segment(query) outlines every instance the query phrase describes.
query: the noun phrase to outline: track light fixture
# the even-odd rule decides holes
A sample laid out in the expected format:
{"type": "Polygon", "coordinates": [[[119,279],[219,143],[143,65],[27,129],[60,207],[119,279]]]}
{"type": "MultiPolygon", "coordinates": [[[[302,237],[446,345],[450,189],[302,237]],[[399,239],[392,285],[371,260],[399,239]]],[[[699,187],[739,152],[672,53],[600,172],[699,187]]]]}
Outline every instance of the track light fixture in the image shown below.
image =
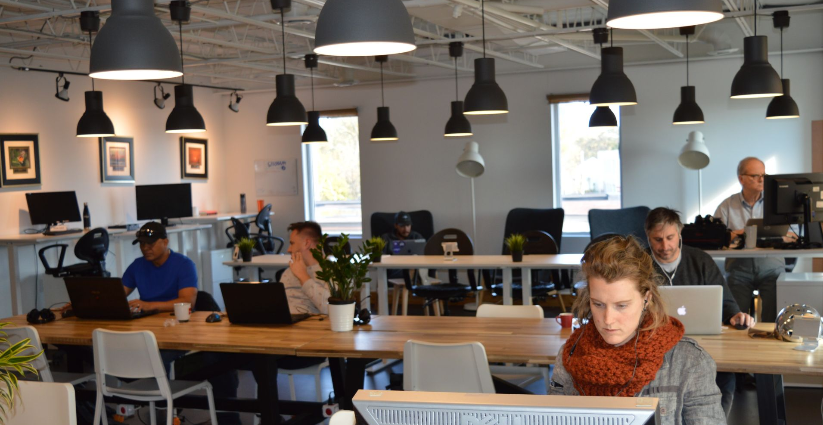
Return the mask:
{"type": "Polygon", "coordinates": [[[69,101],[68,88],[69,90],[70,83],[61,72],[56,79],[56,92],[55,97],[60,100],[67,102],[69,101]],[[61,79],[63,82],[63,86],[61,90],[60,83],[61,79]]]}
{"type": "Polygon", "coordinates": [[[239,112],[239,103],[241,102],[242,98],[235,90],[230,96],[230,102],[228,106],[229,109],[234,112],[237,113],[239,112]]]}
{"type": "Polygon", "coordinates": [[[454,58],[455,69],[455,95],[456,101],[451,102],[451,116],[446,125],[444,137],[465,137],[473,135],[470,123],[464,114],[464,102],[459,100],[458,88],[457,65],[457,59],[463,55],[463,42],[453,42],[449,44],[449,52],[451,57],[454,58]]]}
{"type": "Polygon", "coordinates": [[[754,36],[744,37],[744,63],[733,79],[731,90],[731,99],[738,99],[772,97],[784,95],[780,77],[770,64],[768,60],[768,37],[757,35],[757,8],[755,3],[754,12],[754,36]]]}
{"type": "Polygon", "coordinates": [[[304,59],[305,67],[310,70],[311,91],[312,103],[312,110],[308,112],[308,123],[302,135],[302,143],[320,143],[329,142],[325,132],[319,124],[320,113],[315,109],[313,82],[313,69],[318,67],[318,58],[317,54],[307,54],[304,59]]]}
{"type": "Polygon", "coordinates": [[[773,98],[767,108],[767,119],[782,119],[797,118],[800,116],[798,107],[796,103],[790,95],[790,79],[783,79],[783,30],[789,26],[790,19],[788,11],[775,11],[773,17],[774,27],[780,29],[780,36],[781,68],[780,72],[783,91],[783,96],[778,96],[773,98]]]}
{"type": "MultiPolygon", "coordinates": [[[[86,109],[84,113],[81,117],[77,125],[76,132],[76,137],[109,137],[115,135],[114,125],[103,109],[103,92],[94,90],[95,83],[94,78],[91,78],[92,86],[92,90],[84,92],[86,109]]],[[[81,30],[89,34],[89,39],[90,51],[92,47],[92,33],[98,31],[100,23],[99,12],[95,11],[83,11],[80,18],[81,30]]]]}
{"type": "Polygon", "coordinates": [[[701,124],[705,122],[703,113],[696,101],[696,91],[695,87],[689,85],[689,36],[695,34],[695,26],[680,27],[680,35],[686,35],[686,86],[681,86],[681,102],[674,113],[673,120],[673,124],[677,125],[692,124],[701,124]]]}
{"type": "MultiPolygon", "coordinates": [[[[181,84],[174,87],[175,97],[175,105],[166,122],[166,133],[197,133],[206,131],[205,123],[201,115],[194,105],[193,96],[193,86],[185,84],[185,74],[181,75],[181,84]]],[[[190,21],[191,6],[187,0],[172,0],[169,6],[172,20],[178,23],[180,43],[180,68],[184,69],[182,23],[190,21]]]]}
{"type": "Polygon", "coordinates": [[[169,99],[172,93],[166,93],[160,82],[158,83],[154,88],[154,103],[157,108],[161,110],[165,108],[165,101],[169,99]],[[159,90],[159,95],[157,94],[159,90]]]}
{"type": "Polygon", "coordinates": [[[383,106],[377,108],[377,114],[378,118],[377,122],[373,128],[371,134],[370,141],[396,141],[399,139],[397,131],[390,120],[389,108],[385,106],[383,82],[383,64],[388,61],[388,56],[384,55],[380,56],[376,56],[375,59],[380,64],[381,76],[381,105],[383,106]]]}
{"type": "Polygon", "coordinates": [[[295,84],[294,75],[287,74],[286,61],[286,53],[284,9],[291,7],[291,0],[271,0],[271,5],[273,10],[279,9],[281,18],[281,27],[283,63],[283,74],[276,75],[276,96],[268,110],[266,126],[291,126],[304,125],[308,124],[308,118],[304,107],[295,94],[295,84]]]}

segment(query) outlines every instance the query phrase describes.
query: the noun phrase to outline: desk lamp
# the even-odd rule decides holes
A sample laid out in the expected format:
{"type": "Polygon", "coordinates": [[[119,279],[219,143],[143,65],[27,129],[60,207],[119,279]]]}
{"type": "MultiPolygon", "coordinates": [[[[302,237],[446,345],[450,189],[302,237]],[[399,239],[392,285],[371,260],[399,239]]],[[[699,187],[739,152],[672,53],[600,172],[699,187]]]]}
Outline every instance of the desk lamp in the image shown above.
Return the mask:
{"type": "Polygon", "coordinates": [[[679,164],[685,168],[698,171],[698,203],[699,207],[698,211],[698,215],[702,214],[702,191],[701,170],[709,165],[710,161],[710,154],[704,142],[702,132],[698,131],[691,131],[689,135],[686,145],[682,148],[678,158],[679,164]]]}

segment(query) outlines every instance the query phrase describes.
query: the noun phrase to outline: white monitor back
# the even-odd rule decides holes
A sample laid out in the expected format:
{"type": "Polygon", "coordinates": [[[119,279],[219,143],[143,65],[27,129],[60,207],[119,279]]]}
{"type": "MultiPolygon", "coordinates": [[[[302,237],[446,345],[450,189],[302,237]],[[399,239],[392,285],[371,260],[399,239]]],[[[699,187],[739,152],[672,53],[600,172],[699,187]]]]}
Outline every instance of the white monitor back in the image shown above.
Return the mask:
{"type": "Polygon", "coordinates": [[[657,411],[658,398],[560,396],[422,392],[412,391],[387,391],[359,390],[353,399],[354,408],[367,425],[544,425],[548,424],[569,425],[643,425],[660,423],[657,411]]]}

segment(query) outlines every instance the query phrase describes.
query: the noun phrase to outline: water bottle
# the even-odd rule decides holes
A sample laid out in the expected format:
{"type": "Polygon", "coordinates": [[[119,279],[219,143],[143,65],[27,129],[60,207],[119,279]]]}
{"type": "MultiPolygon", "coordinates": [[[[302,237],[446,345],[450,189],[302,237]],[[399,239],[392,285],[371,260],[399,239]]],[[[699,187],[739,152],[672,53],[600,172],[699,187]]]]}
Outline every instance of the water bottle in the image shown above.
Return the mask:
{"type": "Polygon", "coordinates": [[[90,229],[90,214],[89,209],[87,203],[84,202],[83,219],[83,226],[85,231],[89,231],[90,229]]]}
{"type": "Polygon", "coordinates": [[[241,193],[240,196],[240,212],[243,214],[245,214],[247,210],[246,205],[246,197],[244,193],[241,193]]]}
{"type": "Polygon", "coordinates": [[[759,290],[754,290],[753,293],[752,303],[751,310],[751,314],[755,319],[757,323],[761,322],[762,318],[762,299],[759,294],[759,290]]]}

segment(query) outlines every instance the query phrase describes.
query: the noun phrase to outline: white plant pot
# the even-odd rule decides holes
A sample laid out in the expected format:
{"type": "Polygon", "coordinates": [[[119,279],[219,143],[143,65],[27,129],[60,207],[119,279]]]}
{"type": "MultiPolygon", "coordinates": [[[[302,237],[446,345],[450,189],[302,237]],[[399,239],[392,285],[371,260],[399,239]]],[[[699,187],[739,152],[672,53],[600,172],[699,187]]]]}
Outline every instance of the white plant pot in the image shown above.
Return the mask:
{"type": "Polygon", "coordinates": [[[329,304],[329,317],[332,331],[338,332],[351,331],[353,328],[353,322],[355,310],[355,304],[353,301],[352,303],[339,305],[333,304],[329,304]]]}

